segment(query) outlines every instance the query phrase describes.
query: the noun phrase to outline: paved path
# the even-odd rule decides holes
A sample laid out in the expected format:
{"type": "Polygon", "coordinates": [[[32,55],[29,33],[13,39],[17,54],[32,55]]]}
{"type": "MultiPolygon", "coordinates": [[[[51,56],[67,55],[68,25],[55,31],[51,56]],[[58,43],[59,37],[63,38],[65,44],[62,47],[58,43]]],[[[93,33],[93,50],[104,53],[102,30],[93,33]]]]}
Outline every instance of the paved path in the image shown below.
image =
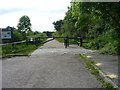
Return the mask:
{"type": "Polygon", "coordinates": [[[101,71],[102,69],[102,71],[106,77],[109,77],[112,81],[114,83],[118,86],[119,86],[118,83],[119,85],[118,80],[118,57],[116,56],[109,55],[105,55],[94,52],[90,53],[89,52],[85,54],[88,55],[88,56],[90,59],[95,61],[96,63],[97,61],[97,66],[101,71]]]}
{"type": "MultiPolygon", "coordinates": [[[[118,83],[118,57],[116,56],[109,55],[105,55],[97,53],[98,52],[94,50],[90,50],[79,47],[74,45],[69,45],[71,46],[66,49],[63,48],[63,44],[55,41],[54,41],[47,43],[43,46],[45,52],[43,52],[42,51],[43,49],[41,49],[41,50],[42,53],[40,54],[44,53],[43,54],[47,52],[47,53],[51,54],[52,53],[58,54],[56,53],[60,54],[61,52],[61,54],[65,53],[69,54],[67,53],[72,54],[81,54],[79,53],[84,54],[87,56],[88,56],[89,59],[93,60],[97,63],[97,67],[101,70],[102,70],[102,71],[106,77],[109,77],[113,82],[114,83],[119,86],[118,83]],[[49,52],[48,50],[49,47],[49,52]],[[57,45],[57,49],[56,47],[57,45]]],[[[36,55],[40,53],[38,53],[40,50],[37,50],[37,51],[32,54],[36,55]]]]}
{"type": "Polygon", "coordinates": [[[82,48],[78,48],[77,46],[71,45],[69,48],[65,49],[64,50],[63,44],[60,43],[54,40],[52,41],[47,43],[42,47],[38,49],[34,52],[32,54],[30,57],[16,57],[3,60],[2,63],[3,68],[2,69],[2,79],[3,77],[2,84],[3,88],[99,88],[101,87],[100,83],[96,80],[94,76],[89,73],[89,72],[84,66],[80,60],[79,55],[79,53],[90,53],[94,52],[90,50],[86,50],[82,48]]]}
{"type": "Polygon", "coordinates": [[[45,49],[46,48],[50,48],[48,47],[53,48],[55,49],[53,50],[54,49],[50,50],[53,51],[50,53],[54,52],[58,53],[57,52],[55,48],[56,45],[58,48],[58,43],[59,45],[59,49],[57,49],[59,53],[63,53],[64,51],[64,53],[79,54],[79,53],[84,54],[87,56],[88,56],[89,59],[94,60],[97,64],[98,66],[97,67],[103,71],[104,75],[108,76],[117,86],[118,84],[118,56],[106,55],[101,54],[97,53],[98,52],[94,50],[90,50],[79,47],[74,45],[69,45],[71,46],[66,49],[63,48],[63,44],[55,41],[47,43],[43,46],[45,47],[43,48],[46,50],[48,49],[45,49]],[[53,43],[54,42],[56,43],[53,43]]]}

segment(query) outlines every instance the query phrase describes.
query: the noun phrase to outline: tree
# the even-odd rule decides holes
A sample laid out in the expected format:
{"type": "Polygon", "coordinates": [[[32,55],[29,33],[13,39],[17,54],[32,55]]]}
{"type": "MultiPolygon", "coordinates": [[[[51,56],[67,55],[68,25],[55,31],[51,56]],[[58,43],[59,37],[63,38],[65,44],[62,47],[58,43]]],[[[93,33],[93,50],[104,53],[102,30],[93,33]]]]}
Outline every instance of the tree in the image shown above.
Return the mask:
{"type": "Polygon", "coordinates": [[[96,46],[99,42],[99,49],[107,50],[105,52],[117,53],[115,52],[118,51],[119,56],[120,54],[120,38],[119,40],[120,34],[120,2],[84,2],[74,2],[77,0],[72,0],[71,5],[68,9],[68,10],[65,15],[64,19],[62,20],[62,24],[58,23],[58,21],[54,23],[54,24],[56,31],[56,35],[60,36],[64,36],[66,35],[72,37],[76,37],[80,35],[87,38],[83,38],[89,43],[84,45],[88,48],[96,48],[96,46]],[[118,49],[116,49],[116,48],[118,44],[118,49]]]}
{"type": "Polygon", "coordinates": [[[26,15],[22,16],[19,20],[19,22],[17,26],[19,31],[22,33],[27,33],[29,31],[33,31],[31,29],[31,25],[30,18],[27,16],[26,15]]]}
{"type": "Polygon", "coordinates": [[[55,31],[60,31],[61,29],[62,24],[63,26],[63,20],[58,20],[60,21],[53,22],[54,28],[57,30],[55,31]]]}

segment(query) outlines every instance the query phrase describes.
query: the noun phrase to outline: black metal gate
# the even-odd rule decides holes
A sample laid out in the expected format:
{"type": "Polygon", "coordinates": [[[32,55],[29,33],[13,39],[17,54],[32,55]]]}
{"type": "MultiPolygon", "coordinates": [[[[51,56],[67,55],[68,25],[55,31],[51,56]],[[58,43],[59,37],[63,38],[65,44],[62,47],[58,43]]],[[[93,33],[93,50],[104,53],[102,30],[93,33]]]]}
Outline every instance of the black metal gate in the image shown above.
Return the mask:
{"type": "Polygon", "coordinates": [[[70,43],[71,42],[69,41],[73,39],[77,41],[76,44],[81,47],[82,47],[82,46],[84,42],[83,41],[83,37],[54,37],[56,36],[52,37],[31,37],[27,39],[28,44],[29,43],[33,43],[37,45],[38,44],[43,44],[47,42],[51,41],[58,38],[62,38],[64,43],[65,48],[69,47],[70,43]],[[44,38],[49,38],[51,39],[44,41],[46,42],[41,42],[41,39],[44,38]]]}

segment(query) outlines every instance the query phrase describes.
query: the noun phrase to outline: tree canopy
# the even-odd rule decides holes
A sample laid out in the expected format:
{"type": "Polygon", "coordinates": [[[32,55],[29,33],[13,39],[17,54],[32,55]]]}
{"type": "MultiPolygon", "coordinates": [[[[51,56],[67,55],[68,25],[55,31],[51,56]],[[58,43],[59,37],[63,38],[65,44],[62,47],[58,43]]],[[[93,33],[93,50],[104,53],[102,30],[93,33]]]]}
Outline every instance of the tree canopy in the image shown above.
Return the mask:
{"type": "Polygon", "coordinates": [[[22,16],[19,20],[19,22],[17,26],[19,31],[25,33],[29,32],[27,31],[32,31],[31,28],[32,25],[30,19],[27,15],[22,16]]]}
{"type": "MultiPolygon", "coordinates": [[[[65,15],[64,19],[62,21],[63,24],[59,25],[59,23],[54,24],[55,30],[57,26],[59,26],[59,30],[57,30],[56,35],[62,36],[66,36],[67,35],[71,37],[77,37],[81,35],[85,38],[86,38],[85,40],[89,42],[85,44],[84,44],[86,48],[95,48],[98,43],[99,45],[99,49],[100,49],[107,53],[110,52],[112,55],[112,53],[116,53],[118,44],[120,41],[118,38],[119,38],[120,34],[120,2],[74,2],[74,0],[73,0],[65,15]]],[[[60,21],[55,21],[58,22],[60,21]]]]}

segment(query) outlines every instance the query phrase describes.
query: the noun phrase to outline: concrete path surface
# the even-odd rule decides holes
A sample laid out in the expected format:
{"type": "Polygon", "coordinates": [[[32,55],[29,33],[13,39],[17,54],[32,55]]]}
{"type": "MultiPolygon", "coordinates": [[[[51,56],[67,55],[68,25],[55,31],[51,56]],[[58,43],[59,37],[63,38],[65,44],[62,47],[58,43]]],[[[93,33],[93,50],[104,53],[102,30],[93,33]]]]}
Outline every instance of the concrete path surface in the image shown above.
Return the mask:
{"type": "Polygon", "coordinates": [[[89,52],[91,53],[87,52],[86,55],[86,57],[87,55],[89,59],[94,61],[98,64],[96,64],[99,69],[102,70],[102,71],[106,77],[107,77],[112,80],[112,82],[116,84],[118,86],[119,86],[118,83],[119,85],[118,80],[118,56],[106,55],[100,54],[96,52],[89,52]]]}
{"type": "MultiPolygon", "coordinates": [[[[112,80],[112,82],[118,86],[120,86],[118,82],[118,65],[119,67],[118,62],[118,56],[107,55],[99,54],[97,51],[93,50],[85,49],[81,47],[79,47],[76,45],[69,45],[71,46],[66,49],[63,48],[63,44],[55,41],[51,41],[53,42],[46,43],[44,46],[44,51],[47,50],[48,50],[48,48],[52,49],[50,53],[57,53],[61,54],[59,53],[63,54],[64,51],[64,53],[75,54],[84,54],[91,60],[95,61],[97,63],[96,66],[103,72],[105,76],[112,80]],[[55,48],[57,45],[57,49],[55,48]]],[[[36,54],[38,53],[37,51],[32,54],[34,54],[38,55],[36,54]]],[[[44,53],[43,51],[42,53],[44,53]]]]}
{"type": "Polygon", "coordinates": [[[78,46],[70,45],[70,47],[66,49],[64,48],[63,44],[54,40],[49,42],[48,42],[43,46],[39,48],[35,51],[32,53],[30,57],[19,57],[9,58],[2,61],[2,87],[5,88],[101,88],[99,81],[97,81],[95,77],[92,75],[90,73],[85,67],[80,60],[79,55],[81,53],[91,53],[94,51],[90,50],[86,50],[82,48],[78,48],[78,46]]]}

